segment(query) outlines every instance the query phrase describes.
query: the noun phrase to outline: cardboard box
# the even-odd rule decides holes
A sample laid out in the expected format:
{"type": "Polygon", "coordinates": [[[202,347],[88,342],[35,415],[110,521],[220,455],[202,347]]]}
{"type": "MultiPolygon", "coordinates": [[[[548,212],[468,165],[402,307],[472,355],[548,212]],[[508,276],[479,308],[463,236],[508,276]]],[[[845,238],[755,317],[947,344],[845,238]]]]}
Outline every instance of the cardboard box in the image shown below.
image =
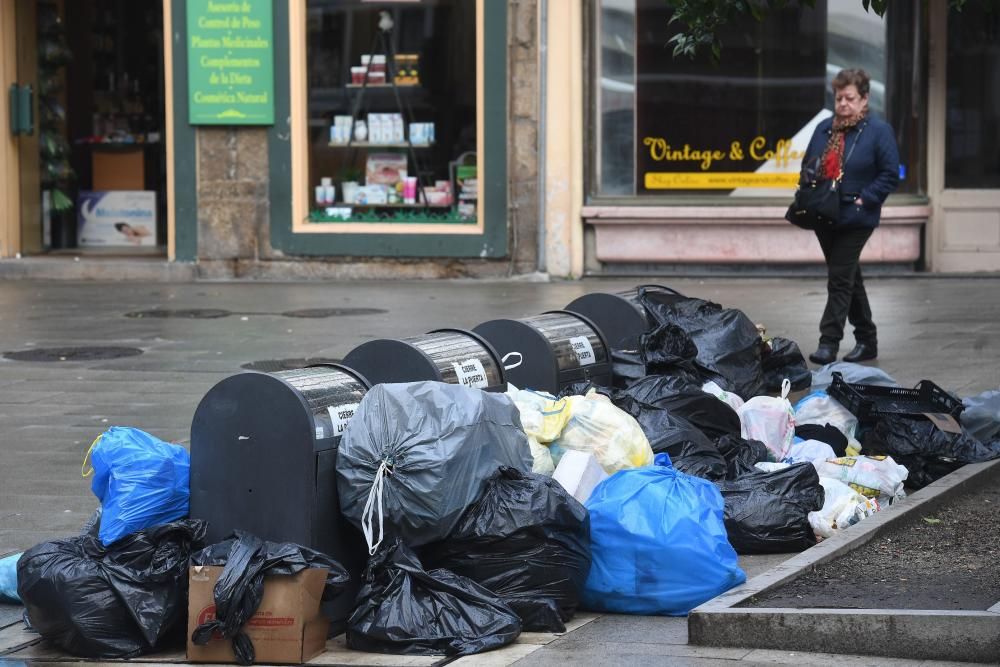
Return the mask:
{"type": "Polygon", "coordinates": [[[143,190],[145,186],[144,151],[143,146],[138,146],[133,149],[119,149],[112,151],[102,150],[99,146],[94,148],[92,155],[92,189],[104,191],[121,190],[143,190]]]}
{"type": "MultiPolygon", "coordinates": [[[[265,576],[264,593],[260,606],[244,627],[254,646],[256,664],[300,664],[324,651],[329,627],[329,620],[320,613],[320,603],[328,571],[324,567],[304,570],[293,576],[265,576]]],[[[215,608],[213,589],[224,568],[216,566],[192,566],[189,572],[189,594],[187,660],[193,662],[236,663],[230,640],[215,637],[203,646],[193,645],[191,635],[198,625],[214,618],[215,608]]]]}

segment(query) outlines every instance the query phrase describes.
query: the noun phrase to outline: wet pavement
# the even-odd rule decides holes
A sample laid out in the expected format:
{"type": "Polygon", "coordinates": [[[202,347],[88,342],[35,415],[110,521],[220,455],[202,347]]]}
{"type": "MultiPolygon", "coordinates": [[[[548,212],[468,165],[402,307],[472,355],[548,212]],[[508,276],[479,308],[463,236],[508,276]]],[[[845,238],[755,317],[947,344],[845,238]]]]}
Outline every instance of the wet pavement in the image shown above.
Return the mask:
{"type": "MultiPolygon", "coordinates": [[[[136,426],[166,440],[188,443],[192,415],[200,398],[214,383],[255,361],[259,368],[279,368],[286,360],[342,358],[358,344],[376,338],[397,338],[445,327],[471,328],[488,319],[528,316],[563,307],[582,293],[623,290],[654,279],[589,279],[576,282],[521,282],[429,281],[330,283],[80,283],[9,281],[0,283],[0,352],[21,352],[53,348],[52,361],[0,360],[0,555],[78,531],[97,504],[80,472],[84,456],[92,440],[111,425],[136,426]],[[76,361],[68,347],[131,347],[131,355],[106,360],[87,355],[76,361]]],[[[867,287],[880,336],[880,366],[907,387],[926,377],[963,397],[1000,386],[1000,278],[918,278],[870,279],[867,287]]],[[[822,657],[742,650],[687,647],[684,619],[602,616],[561,638],[512,653],[476,657],[474,664],[505,664],[522,657],[525,664],[698,664],[727,664],[735,661],[824,664],[822,657]]],[[[806,354],[814,349],[826,282],[816,278],[669,280],[678,291],[743,309],[754,321],[766,325],[768,334],[794,339],[806,354]]],[[[912,662],[837,656],[838,664],[916,664],[912,662]]],[[[840,353],[848,352],[854,343],[849,332],[840,353]]]]}

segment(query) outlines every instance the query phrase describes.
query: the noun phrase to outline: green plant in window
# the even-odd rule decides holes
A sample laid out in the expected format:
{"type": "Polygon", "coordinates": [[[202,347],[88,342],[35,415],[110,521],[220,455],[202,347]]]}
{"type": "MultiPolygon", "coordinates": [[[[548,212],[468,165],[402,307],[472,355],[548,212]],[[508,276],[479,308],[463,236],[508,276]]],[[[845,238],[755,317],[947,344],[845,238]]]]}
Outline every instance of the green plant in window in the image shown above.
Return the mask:
{"type": "Polygon", "coordinates": [[[39,34],[38,48],[39,110],[39,134],[40,176],[42,188],[49,191],[53,210],[63,212],[72,209],[73,202],[69,193],[76,175],[70,164],[71,149],[67,140],[64,126],[66,114],[60,100],[62,89],[60,73],[72,56],[67,43],[65,26],[56,13],[55,6],[40,3],[38,20],[39,34]]]}
{"type": "Polygon", "coordinates": [[[350,165],[342,168],[339,173],[341,183],[342,182],[355,182],[360,183],[364,175],[364,171],[360,168],[354,165],[350,165]]]}
{"type": "MultiPolygon", "coordinates": [[[[748,15],[759,21],[772,12],[791,6],[815,7],[815,0],[798,0],[794,2],[787,0],[666,0],[667,5],[674,11],[669,22],[681,24],[684,28],[668,40],[667,45],[673,47],[673,55],[692,58],[708,49],[713,60],[717,62],[720,58],[723,45],[716,33],[722,26],[748,15]]],[[[865,10],[883,17],[889,6],[889,0],[859,0],[865,10]]],[[[995,0],[949,0],[950,8],[959,12],[968,2],[977,2],[989,13],[996,8],[995,0]]]]}

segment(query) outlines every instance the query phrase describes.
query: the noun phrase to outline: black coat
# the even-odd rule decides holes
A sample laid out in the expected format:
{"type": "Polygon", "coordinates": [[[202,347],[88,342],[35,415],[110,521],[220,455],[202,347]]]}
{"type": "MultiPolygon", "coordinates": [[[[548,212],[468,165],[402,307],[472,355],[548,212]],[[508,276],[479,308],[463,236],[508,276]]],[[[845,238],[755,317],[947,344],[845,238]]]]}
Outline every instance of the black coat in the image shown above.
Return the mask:
{"type": "MultiPolygon", "coordinates": [[[[899,156],[893,130],[889,124],[870,115],[856,127],[848,130],[845,140],[844,155],[850,155],[844,166],[844,175],[841,185],[840,226],[859,227],[877,227],[880,221],[882,203],[899,184],[899,156]],[[853,202],[860,196],[864,203],[862,207],[853,202]]],[[[832,117],[819,123],[809,143],[803,163],[807,164],[821,157],[830,135],[832,126],[832,117]]]]}

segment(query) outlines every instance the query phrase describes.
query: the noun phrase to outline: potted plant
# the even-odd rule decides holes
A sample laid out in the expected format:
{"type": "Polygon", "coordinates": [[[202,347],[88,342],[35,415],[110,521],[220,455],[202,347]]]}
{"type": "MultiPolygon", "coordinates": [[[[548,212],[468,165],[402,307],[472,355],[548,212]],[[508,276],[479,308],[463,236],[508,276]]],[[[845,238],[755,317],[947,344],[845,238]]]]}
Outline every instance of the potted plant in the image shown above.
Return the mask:
{"type": "Polygon", "coordinates": [[[360,181],[363,177],[363,171],[357,166],[350,165],[343,168],[340,173],[341,181],[341,190],[344,202],[350,204],[355,203],[360,181]]]}

